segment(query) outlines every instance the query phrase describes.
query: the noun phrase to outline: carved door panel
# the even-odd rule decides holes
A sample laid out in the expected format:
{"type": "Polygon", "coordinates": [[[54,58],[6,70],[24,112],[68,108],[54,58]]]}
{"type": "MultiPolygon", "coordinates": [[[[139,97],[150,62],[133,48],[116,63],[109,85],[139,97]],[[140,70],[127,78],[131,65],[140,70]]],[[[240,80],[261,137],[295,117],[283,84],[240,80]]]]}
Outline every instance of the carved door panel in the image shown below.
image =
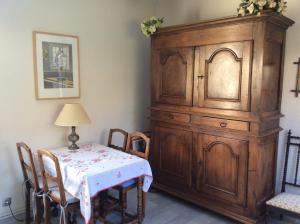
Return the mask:
{"type": "Polygon", "coordinates": [[[184,105],[191,106],[192,104],[193,67],[194,61],[194,52],[193,48],[169,48],[167,49],[162,49],[155,51],[153,59],[154,66],[152,67],[153,77],[154,78],[153,83],[154,87],[153,96],[156,103],[163,103],[179,105],[184,105]]]}
{"type": "Polygon", "coordinates": [[[247,177],[248,157],[248,142],[239,140],[203,134],[198,134],[196,138],[195,147],[195,161],[197,173],[196,182],[196,190],[212,198],[224,200],[231,203],[234,203],[240,206],[246,206],[247,177]]]}
{"type": "Polygon", "coordinates": [[[251,51],[252,47],[250,41],[246,41],[242,42],[238,42],[203,46],[197,48],[195,52],[195,71],[194,84],[195,88],[194,95],[194,106],[202,107],[226,109],[241,110],[245,111],[249,110],[249,87],[251,72],[250,68],[252,57],[251,51]]]}
{"type": "Polygon", "coordinates": [[[154,165],[154,178],[156,182],[172,187],[172,188],[183,189],[189,188],[191,185],[191,161],[192,139],[192,132],[177,129],[162,127],[155,127],[154,132],[154,147],[152,148],[154,153],[153,163],[154,165]]]}

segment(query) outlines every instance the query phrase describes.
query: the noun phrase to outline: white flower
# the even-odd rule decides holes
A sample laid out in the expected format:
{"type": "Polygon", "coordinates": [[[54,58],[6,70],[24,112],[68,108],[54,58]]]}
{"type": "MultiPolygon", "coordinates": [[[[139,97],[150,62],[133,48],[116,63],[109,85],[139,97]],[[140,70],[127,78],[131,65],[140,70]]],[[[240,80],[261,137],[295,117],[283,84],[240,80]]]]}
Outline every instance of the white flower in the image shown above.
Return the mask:
{"type": "Polygon", "coordinates": [[[238,10],[238,14],[244,16],[245,14],[245,9],[242,7],[241,6],[238,10]]]}
{"type": "Polygon", "coordinates": [[[261,6],[261,8],[267,4],[267,1],[265,0],[258,0],[257,3],[259,6],[260,8],[261,6]]]}
{"type": "Polygon", "coordinates": [[[152,35],[156,30],[156,27],[153,25],[149,27],[149,31],[152,35]]]}
{"type": "Polygon", "coordinates": [[[275,8],[277,5],[277,3],[273,0],[268,0],[269,7],[271,8],[275,8]]]}
{"type": "Polygon", "coordinates": [[[286,2],[283,0],[282,0],[278,2],[278,8],[277,10],[278,12],[282,12],[286,9],[287,5],[286,7],[286,2]]]}
{"type": "Polygon", "coordinates": [[[143,21],[140,26],[141,31],[145,36],[149,36],[155,33],[159,27],[160,27],[163,22],[163,18],[157,18],[154,16],[150,18],[143,21]]]}
{"type": "Polygon", "coordinates": [[[254,4],[252,3],[253,4],[249,4],[251,5],[247,7],[247,9],[251,15],[254,11],[254,4]]]}

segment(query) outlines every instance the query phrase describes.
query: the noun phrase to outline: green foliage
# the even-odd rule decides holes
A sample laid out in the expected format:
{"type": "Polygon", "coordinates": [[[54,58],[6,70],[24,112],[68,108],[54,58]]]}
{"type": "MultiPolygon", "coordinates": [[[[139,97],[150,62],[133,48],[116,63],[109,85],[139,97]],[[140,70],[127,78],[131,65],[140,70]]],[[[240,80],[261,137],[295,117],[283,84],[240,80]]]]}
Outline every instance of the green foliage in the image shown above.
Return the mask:
{"type": "Polygon", "coordinates": [[[158,28],[161,27],[162,23],[164,22],[164,18],[157,18],[154,16],[150,18],[145,20],[141,23],[141,31],[144,35],[148,37],[149,36],[155,33],[158,28]]]}
{"type": "Polygon", "coordinates": [[[238,15],[244,16],[245,15],[260,15],[260,13],[264,10],[272,10],[279,13],[280,15],[287,8],[287,4],[286,0],[242,0],[237,10],[238,11],[238,15]]]}

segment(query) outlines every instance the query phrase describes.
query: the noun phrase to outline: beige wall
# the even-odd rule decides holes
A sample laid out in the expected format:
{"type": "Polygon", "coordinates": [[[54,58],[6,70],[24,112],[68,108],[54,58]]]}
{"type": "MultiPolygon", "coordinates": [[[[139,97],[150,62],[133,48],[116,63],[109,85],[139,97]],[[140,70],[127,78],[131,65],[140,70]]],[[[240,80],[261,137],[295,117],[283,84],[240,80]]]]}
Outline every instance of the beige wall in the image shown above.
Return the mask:
{"type": "MultiPolygon", "coordinates": [[[[295,98],[293,94],[289,91],[295,87],[296,67],[293,62],[298,60],[300,56],[300,46],[299,42],[300,36],[300,4],[299,0],[288,0],[288,9],[285,14],[296,22],[287,32],[286,52],[285,61],[285,74],[283,82],[283,95],[281,112],[286,115],[281,121],[281,126],[284,130],[280,134],[279,144],[277,182],[277,190],[280,189],[282,175],[285,138],[288,129],[292,129],[294,133],[300,136],[300,98],[295,98]]],[[[165,17],[166,24],[169,25],[196,22],[201,20],[224,17],[236,14],[236,9],[241,1],[239,0],[228,0],[224,1],[216,0],[211,0],[207,1],[203,0],[187,0],[183,1],[179,0],[157,0],[156,3],[155,10],[157,15],[165,17]]]]}
{"type": "Polygon", "coordinates": [[[79,102],[84,106],[92,121],[90,125],[79,127],[78,132],[82,141],[92,141],[105,143],[107,138],[107,132],[110,127],[120,127],[129,131],[147,129],[148,125],[147,117],[149,101],[149,49],[150,41],[139,32],[139,22],[146,16],[153,15],[153,2],[146,0],[53,0],[49,1],[41,0],[30,0],[26,1],[14,0],[0,0],[0,7],[0,147],[0,218],[8,214],[8,209],[2,207],[2,200],[8,196],[12,196],[12,206],[15,211],[23,210],[23,201],[21,185],[22,179],[15,146],[16,141],[26,141],[34,150],[43,147],[54,147],[66,144],[67,128],[57,127],[52,124],[63,104],[67,102],[79,102]],[[32,54],[32,30],[37,30],[78,35],[80,40],[81,90],[82,95],[80,99],[74,100],[51,100],[39,101],[35,100],[32,54]]]}
{"type": "MultiPolygon", "coordinates": [[[[34,150],[43,147],[54,147],[64,145],[66,141],[65,137],[68,131],[64,128],[54,126],[53,122],[64,102],[81,102],[90,116],[92,124],[77,128],[82,141],[93,141],[105,143],[107,136],[107,132],[110,127],[120,127],[128,130],[145,129],[149,126],[146,117],[149,100],[149,39],[143,38],[138,29],[139,21],[148,16],[153,15],[164,16],[166,20],[166,25],[194,22],[205,19],[216,18],[235,14],[239,0],[229,0],[225,1],[215,0],[206,1],[202,0],[103,0],[54,0],[50,1],[40,0],[0,0],[0,7],[0,114],[0,173],[1,179],[0,190],[0,218],[8,214],[8,209],[1,207],[2,200],[8,196],[13,197],[13,209],[20,212],[23,208],[23,202],[21,185],[22,179],[14,142],[25,140],[34,150]],[[32,30],[37,30],[78,35],[80,40],[81,87],[82,93],[81,99],[73,100],[53,100],[39,101],[35,100],[32,58],[32,30]]],[[[281,134],[278,166],[280,171],[282,166],[282,157],[283,135],[287,128],[291,128],[300,136],[300,98],[296,98],[288,91],[294,87],[296,68],[292,63],[300,56],[300,47],[299,43],[300,33],[300,8],[298,0],[288,0],[289,7],[287,15],[296,21],[295,25],[289,29],[287,38],[286,61],[282,108],[282,112],[287,116],[282,119],[281,125],[285,130],[281,134]]]]}

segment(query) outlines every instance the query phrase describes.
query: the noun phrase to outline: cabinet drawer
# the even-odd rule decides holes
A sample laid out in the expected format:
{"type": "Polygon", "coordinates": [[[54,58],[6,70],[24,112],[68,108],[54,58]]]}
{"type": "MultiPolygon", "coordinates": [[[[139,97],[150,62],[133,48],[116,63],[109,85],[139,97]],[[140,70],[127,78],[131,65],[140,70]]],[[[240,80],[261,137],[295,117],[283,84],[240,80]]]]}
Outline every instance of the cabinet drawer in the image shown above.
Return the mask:
{"type": "Polygon", "coordinates": [[[190,121],[190,115],[186,114],[179,113],[167,112],[161,111],[157,111],[153,112],[152,110],[152,117],[155,118],[165,120],[172,120],[181,122],[185,122],[189,123],[190,121]]]}
{"type": "Polygon", "coordinates": [[[249,131],[249,123],[247,122],[242,121],[230,120],[217,118],[198,116],[192,116],[192,123],[198,124],[206,126],[221,128],[227,129],[231,129],[245,131],[249,131]]]}

